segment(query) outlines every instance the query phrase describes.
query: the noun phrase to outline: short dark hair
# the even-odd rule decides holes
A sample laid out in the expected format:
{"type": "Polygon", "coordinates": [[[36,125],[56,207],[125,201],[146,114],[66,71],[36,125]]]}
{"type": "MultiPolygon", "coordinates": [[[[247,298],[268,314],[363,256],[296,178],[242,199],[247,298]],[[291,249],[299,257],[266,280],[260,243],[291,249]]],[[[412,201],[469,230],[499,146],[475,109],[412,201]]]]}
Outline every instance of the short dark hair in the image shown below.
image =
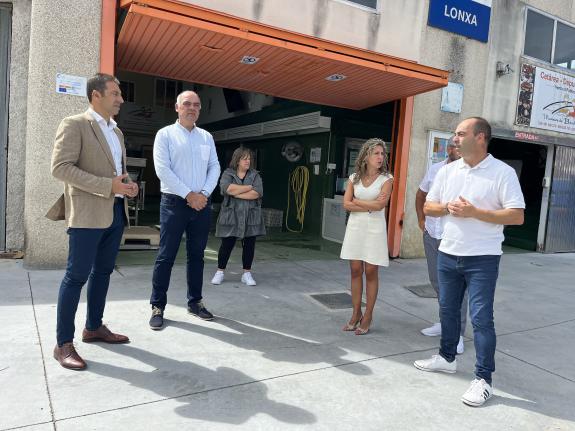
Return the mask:
{"type": "Polygon", "coordinates": [[[473,134],[476,135],[483,132],[487,145],[490,141],[492,136],[492,130],[490,125],[488,121],[481,117],[471,117],[469,118],[475,120],[473,127],[473,134]]]}
{"type": "Polygon", "coordinates": [[[114,82],[120,86],[120,81],[115,77],[111,75],[102,73],[98,73],[87,81],[87,98],[91,104],[92,98],[92,94],[94,90],[98,92],[103,95],[106,89],[107,82],[114,82]]]}
{"type": "Polygon", "coordinates": [[[251,162],[255,161],[254,160],[254,156],[252,150],[246,147],[240,146],[233,152],[229,167],[233,169],[237,169],[239,164],[240,160],[249,157],[251,162]]]}

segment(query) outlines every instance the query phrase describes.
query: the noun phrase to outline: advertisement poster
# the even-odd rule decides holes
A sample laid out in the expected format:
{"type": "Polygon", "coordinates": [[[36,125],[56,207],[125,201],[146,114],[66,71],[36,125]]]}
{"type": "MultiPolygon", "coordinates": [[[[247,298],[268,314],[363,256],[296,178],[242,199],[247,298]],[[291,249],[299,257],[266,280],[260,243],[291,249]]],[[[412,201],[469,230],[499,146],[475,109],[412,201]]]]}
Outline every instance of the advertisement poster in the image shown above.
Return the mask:
{"type": "Polygon", "coordinates": [[[533,66],[524,64],[522,67],[516,124],[525,125],[536,128],[571,134],[575,134],[575,77],[533,66]]]}

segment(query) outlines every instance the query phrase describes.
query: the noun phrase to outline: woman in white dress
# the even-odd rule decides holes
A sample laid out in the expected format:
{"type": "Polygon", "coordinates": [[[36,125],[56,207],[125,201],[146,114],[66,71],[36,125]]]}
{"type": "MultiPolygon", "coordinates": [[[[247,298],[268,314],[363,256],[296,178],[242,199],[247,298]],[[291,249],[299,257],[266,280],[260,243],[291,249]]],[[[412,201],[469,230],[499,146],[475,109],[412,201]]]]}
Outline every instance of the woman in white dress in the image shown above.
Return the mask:
{"type": "Polygon", "coordinates": [[[387,158],[384,140],[373,138],[366,141],[359,152],[355,165],[355,171],[349,178],[344,197],[344,207],[350,214],[341,251],[340,257],[350,261],[353,312],[350,321],[343,327],[343,331],[355,331],[355,335],[364,335],[368,333],[378,292],[378,266],[389,266],[389,258],[387,244],[387,232],[385,212],[392,189],[393,177],[388,173],[387,158]],[[366,281],[366,313],[362,313],[361,305],[363,290],[363,276],[364,272],[366,281]]]}

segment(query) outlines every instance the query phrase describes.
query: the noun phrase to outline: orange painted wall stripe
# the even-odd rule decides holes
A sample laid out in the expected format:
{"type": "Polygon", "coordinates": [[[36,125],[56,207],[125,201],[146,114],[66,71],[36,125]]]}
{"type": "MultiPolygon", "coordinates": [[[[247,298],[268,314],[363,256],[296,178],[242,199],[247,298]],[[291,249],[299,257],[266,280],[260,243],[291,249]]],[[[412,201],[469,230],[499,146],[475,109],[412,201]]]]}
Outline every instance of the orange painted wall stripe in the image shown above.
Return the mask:
{"type": "Polygon", "coordinates": [[[401,240],[403,223],[407,182],[408,162],[411,137],[414,97],[409,97],[401,100],[400,105],[398,134],[394,165],[394,185],[391,200],[388,234],[388,245],[390,257],[398,257],[400,253],[401,240]]]}
{"type": "Polygon", "coordinates": [[[116,17],[116,0],[102,0],[101,32],[100,41],[100,65],[99,70],[101,73],[114,74],[115,68],[115,39],[116,17]]]}

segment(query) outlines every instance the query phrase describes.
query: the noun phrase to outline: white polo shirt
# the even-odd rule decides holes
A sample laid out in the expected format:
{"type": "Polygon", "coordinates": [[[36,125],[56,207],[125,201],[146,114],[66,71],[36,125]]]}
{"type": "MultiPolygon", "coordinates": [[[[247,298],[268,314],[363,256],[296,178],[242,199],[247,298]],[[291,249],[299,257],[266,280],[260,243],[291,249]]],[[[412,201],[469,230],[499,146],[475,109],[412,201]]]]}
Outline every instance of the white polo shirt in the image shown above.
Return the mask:
{"type": "MultiPolygon", "coordinates": [[[[448,159],[445,160],[431,165],[426,174],[419,185],[419,189],[424,192],[428,193],[439,170],[446,164],[448,159]]],[[[425,216],[425,229],[428,234],[432,237],[436,239],[441,239],[442,231],[442,225],[441,218],[435,217],[425,216]]]]}
{"type": "MultiPolygon", "coordinates": [[[[442,167],[437,174],[426,200],[443,204],[457,200],[462,196],[478,209],[493,210],[515,208],[525,209],[525,204],[518,178],[514,169],[505,163],[488,154],[482,162],[472,168],[464,162],[463,158],[442,167]]],[[[442,239],[439,250],[445,253],[458,256],[501,255],[502,251],[501,245],[504,239],[503,231],[504,225],[484,222],[474,218],[464,218],[447,215],[441,217],[443,228],[442,239]]]]}

